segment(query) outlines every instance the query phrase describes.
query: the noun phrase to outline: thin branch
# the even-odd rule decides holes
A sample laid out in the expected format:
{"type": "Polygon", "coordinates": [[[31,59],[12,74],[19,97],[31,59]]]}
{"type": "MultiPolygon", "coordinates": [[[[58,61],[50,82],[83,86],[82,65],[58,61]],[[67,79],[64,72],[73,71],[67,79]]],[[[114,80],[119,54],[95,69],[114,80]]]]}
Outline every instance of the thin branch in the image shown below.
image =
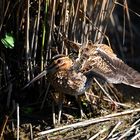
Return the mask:
{"type": "Polygon", "coordinates": [[[68,125],[63,126],[61,127],[48,130],[40,132],[38,133],[39,137],[40,135],[44,135],[58,131],[60,131],[66,129],[70,129],[82,127],[97,123],[98,123],[111,120],[112,119],[119,116],[126,115],[133,113],[140,112],[140,108],[133,110],[126,110],[122,112],[111,114],[107,115],[103,117],[94,118],[94,119],[87,120],[80,122],[68,125]]]}

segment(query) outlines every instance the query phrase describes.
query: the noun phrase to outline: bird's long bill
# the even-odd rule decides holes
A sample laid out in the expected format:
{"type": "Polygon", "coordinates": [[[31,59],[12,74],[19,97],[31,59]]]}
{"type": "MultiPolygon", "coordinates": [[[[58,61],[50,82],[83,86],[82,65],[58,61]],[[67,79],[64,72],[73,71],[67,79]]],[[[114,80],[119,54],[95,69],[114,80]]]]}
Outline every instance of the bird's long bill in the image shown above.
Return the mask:
{"type": "Polygon", "coordinates": [[[38,80],[47,74],[47,71],[45,70],[43,71],[34,78],[26,85],[21,89],[23,89],[27,88],[29,85],[38,80]]]}

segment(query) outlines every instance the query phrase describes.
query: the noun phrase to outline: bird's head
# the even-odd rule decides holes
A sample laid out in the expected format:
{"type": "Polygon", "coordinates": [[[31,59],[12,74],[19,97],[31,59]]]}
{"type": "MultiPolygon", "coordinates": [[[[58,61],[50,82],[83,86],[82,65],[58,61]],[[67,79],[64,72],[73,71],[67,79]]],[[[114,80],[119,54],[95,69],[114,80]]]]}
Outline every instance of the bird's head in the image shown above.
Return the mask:
{"type": "Polygon", "coordinates": [[[53,57],[49,64],[47,68],[47,73],[55,73],[59,71],[63,71],[68,70],[72,67],[73,63],[72,61],[68,56],[60,54],[61,55],[57,55],[53,57]]]}

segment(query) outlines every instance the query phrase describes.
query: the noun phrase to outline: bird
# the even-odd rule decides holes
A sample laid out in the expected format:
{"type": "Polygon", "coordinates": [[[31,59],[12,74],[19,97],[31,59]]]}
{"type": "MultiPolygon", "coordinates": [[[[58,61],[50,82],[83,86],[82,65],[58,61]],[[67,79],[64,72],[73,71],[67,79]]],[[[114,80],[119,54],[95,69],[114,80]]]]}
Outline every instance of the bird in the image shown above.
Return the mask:
{"type": "Polygon", "coordinates": [[[79,55],[80,55],[78,60],[82,67],[80,71],[86,71],[84,72],[90,71],[102,79],[104,79],[106,82],[114,84],[119,84],[123,83],[123,84],[131,86],[136,88],[140,88],[140,73],[131,67],[126,64],[119,58],[117,56],[113,51],[110,46],[109,46],[105,44],[94,44],[90,41],[86,44],[88,45],[84,45],[79,51],[79,55]]]}
{"type": "Polygon", "coordinates": [[[80,108],[81,117],[85,117],[85,115],[83,112],[82,107],[80,101],[80,95],[83,95],[89,89],[92,84],[92,79],[90,78],[87,79],[87,75],[82,73],[82,72],[76,70],[73,66],[74,66],[74,61],[73,63],[72,59],[65,55],[61,54],[54,56],[51,61],[47,68],[47,77],[50,83],[54,88],[54,89],[60,93],[59,96],[59,112],[58,123],[60,123],[62,109],[63,99],[65,98],[63,98],[65,94],[68,94],[75,97],[76,98],[80,108]]]}
{"type": "MultiPolygon", "coordinates": [[[[93,78],[96,77],[102,80],[102,81],[114,84],[120,84],[122,83],[136,88],[140,88],[140,73],[135,70],[126,64],[119,58],[117,56],[113,51],[110,46],[109,46],[105,44],[95,44],[91,42],[93,41],[89,41],[78,48],[78,55],[76,60],[71,59],[69,56],[63,54],[59,54],[53,57],[48,65],[45,70],[27,84],[25,87],[29,86],[30,84],[45,75],[47,75],[47,78],[50,83],[54,88],[54,89],[60,93],[59,106],[59,113],[58,122],[60,122],[61,115],[62,111],[63,95],[68,94],[74,96],[77,100],[79,103],[79,96],[84,94],[90,90],[93,82],[93,78]]],[[[85,116],[84,115],[80,102],[79,104],[80,108],[81,116],[85,116]]]]}

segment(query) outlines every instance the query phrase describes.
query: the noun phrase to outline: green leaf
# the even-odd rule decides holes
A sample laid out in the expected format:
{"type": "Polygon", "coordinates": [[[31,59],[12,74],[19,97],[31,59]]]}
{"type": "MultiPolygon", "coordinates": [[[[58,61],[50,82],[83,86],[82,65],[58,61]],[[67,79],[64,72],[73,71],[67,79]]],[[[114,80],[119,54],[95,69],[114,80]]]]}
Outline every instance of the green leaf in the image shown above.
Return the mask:
{"type": "Polygon", "coordinates": [[[13,40],[15,40],[12,34],[10,33],[6,33],[5,37],[1,39],[1,42],[4,44],[5,48],[13,49],[14,47],[14,45],[15,41],[13,40]]]}

